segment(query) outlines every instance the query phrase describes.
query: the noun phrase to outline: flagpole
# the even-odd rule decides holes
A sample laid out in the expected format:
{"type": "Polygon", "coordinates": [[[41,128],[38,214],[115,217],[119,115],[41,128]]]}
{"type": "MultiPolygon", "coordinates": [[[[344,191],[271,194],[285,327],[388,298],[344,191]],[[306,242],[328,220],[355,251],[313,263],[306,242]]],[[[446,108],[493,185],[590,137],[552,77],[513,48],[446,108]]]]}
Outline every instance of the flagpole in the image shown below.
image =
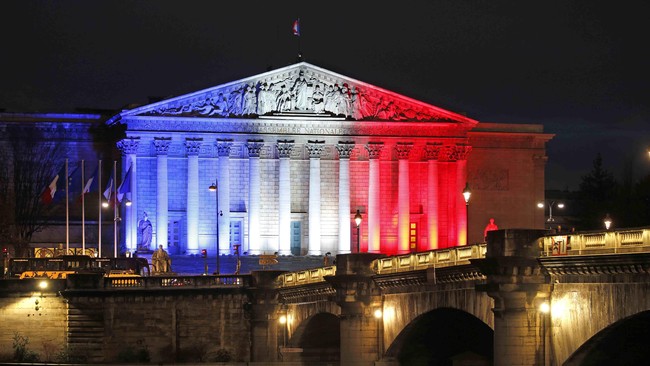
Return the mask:
{"type": "Polygon", "coordinates": [[[117,224],[118,220],[117,201],[117,186],[116,181],[117,175],[116,171],[117,161],[114,161],[113,171],[113,175],[114,179],[113,188],[114,194],[112,198],[113,199],[114,217],[114,257],[117,258],[117,239],[118,241],[117,234],[117,224]]]}
{"type": "Polygon", "coordinates": [[[82,218],[82,255],[85,254],[85,191],[85,160],[81,160],[81,188],[82,218]]]}
{"type": "Polygon", "coordinates": [[[102,185],[101,174],[102,170],[101,166],[102,160],[98,160],[98,186],[97,184],[98,189],[98,256],[101,257],[102,231],[102,188],[101,190],[102,185]]]}
{"type": "Polygon", "coordinates": [[[70,177],[69,179],[68,164],[68,160],[66,157],[65,164],[65,181],[66,203],[66,254],[69,254],[69,183],[70,177]]]}

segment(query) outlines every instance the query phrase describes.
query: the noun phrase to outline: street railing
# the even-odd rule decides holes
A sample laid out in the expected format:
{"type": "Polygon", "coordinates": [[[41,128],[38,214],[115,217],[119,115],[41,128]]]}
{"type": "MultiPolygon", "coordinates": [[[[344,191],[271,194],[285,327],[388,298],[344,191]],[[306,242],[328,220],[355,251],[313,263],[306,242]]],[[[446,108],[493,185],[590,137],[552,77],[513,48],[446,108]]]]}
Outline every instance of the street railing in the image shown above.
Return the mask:
{"type": "Polygon", "coordinates": [[[636,228],[606,231],[548,235],[543,238],[543,248],[541,256],[580,255],[607,254],[633,253],[640,252],[650,252],[650,227],[636,228]]]}
{"type": "Polygon", "coordinates": [[[148,289],[163,288],[209,288],[232,287],[246,287],[249,283],[249,276],[235,275],[210,275],[200,276],[160,276],[138,277],[112,277],[104,279],[104,287],[107,289],[144,288],[148,289]]]}

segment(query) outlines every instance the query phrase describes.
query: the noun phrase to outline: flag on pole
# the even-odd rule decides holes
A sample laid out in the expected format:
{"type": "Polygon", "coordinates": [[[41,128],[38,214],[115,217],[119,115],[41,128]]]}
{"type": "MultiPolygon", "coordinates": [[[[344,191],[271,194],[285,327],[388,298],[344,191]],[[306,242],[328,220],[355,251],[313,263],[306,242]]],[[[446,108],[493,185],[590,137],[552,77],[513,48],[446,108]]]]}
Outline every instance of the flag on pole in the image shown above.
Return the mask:
{"type": "Polygon", "coordinates": [[[112,171],[105,190],[103,193],[103,195],[110,203],[113,194],[114,186],[114,177],[112,171]]]}
{"type": "Polygon", "coordinates": [[[65,175],[65,165],[63,165],[47,187],[46,187],[41,196],[42,203],[47,205],[52,203],[53,200],[56,193],[60,186],[64,186],[58,182],[61,178],[62,182],[65,175]]]}
{"type": "MultiPolygon", "coordinates": [[[[74,197],[81,194],[82,190],[84,184],[82,174],[83,173],[82,162],[77,163],[71,171],[69,166],[68,183],[68,199],[72,201],[74,197]]],[[[65,197],[65,192],[61,192],[62,195],[61,198],[65,197]]]]}
{"type": "Polygon", "coordinates": [[[298,36],[300,36],[300,19],[298,18],[293,22],[292,31],[293,35],[298,36]]]}
{"type": "Polygon", "coordinates": [[[97,176],[98,174],[99,165],[98,165],[95,170],[93,174],[88,178],[87,178],[82,190],[81,195],[80,194],[79,198],[81,201],[81,197],[87,193],[93,192],[98,190],[98,186],[99,184],[97,176]]]}
{"type": "Polygon", "coordinates": [[[122,182],[118,188],[117,193],[117,200],[121,203],[123,199],[125,194],[130,193],[131,193],[131,167],[130,165],[128,169],[122,182]]]}

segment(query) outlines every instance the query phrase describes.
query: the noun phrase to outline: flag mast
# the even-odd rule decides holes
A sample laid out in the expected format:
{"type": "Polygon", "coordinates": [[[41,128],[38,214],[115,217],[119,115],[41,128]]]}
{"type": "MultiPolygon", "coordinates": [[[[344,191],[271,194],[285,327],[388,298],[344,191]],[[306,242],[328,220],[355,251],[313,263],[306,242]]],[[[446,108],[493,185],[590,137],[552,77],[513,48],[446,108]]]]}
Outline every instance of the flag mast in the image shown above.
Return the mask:
{"type": "Polygon", "coordinates": [[[102,171],[101,166],[102,160],[99,160],[98,163],[98,256],[101,257],[102,231],[102,199],[101,186],[102,188],[101,171],[102,171]]]}
{"type": "Polygon", "coordinates": [[[113,197],[114,219],[114,257],[117,258],[117,240],[118,242],[117,234],[118,232],[117,227],[117,223],[119,219],[117,208],[117,186],[116,181],[117,175],[116,171],[117,161],[114,161],[113,170],[113,175],[114,179],[113,184],[113,191],[114,195],[113,197]]]}
{"type": "Polygon", "coordinates": [[[82,255],[85,254],[85,160],[81,160],[81,190],[82,218],[82,255]]]}
{"type": "Polygon", "coordinates": [[[70,180],[68,172],[68,160],[66,157],[65,162],[65,181],[66,203],[66,254],[69,254],[69,188],[70,180]]]}

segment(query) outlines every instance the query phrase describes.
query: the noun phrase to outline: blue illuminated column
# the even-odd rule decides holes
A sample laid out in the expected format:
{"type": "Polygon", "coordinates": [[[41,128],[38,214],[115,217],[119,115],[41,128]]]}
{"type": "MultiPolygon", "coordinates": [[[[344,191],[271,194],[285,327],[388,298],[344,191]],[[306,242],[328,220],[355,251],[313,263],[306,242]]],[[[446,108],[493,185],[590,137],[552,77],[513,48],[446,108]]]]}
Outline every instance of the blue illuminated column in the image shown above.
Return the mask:
{"type": "Polygon", "coordinates": [[[202,141],[202,138],[187,138],[185,142],[187,157],[187,166],[188,170],[187,181],[187,211],[186,215],[187,221],[187,254],[199,254],[199,163],[198,157],[202,141]]]}
{"type": "Polygon", "coordinates": [[[125,198],[131,200],[131,206],[125,209],[122,224],[125,231],[125,241],[127,249],[132,252],[137,248],[137,216],[138,211],[137,188],[137,166],[136,162],[137,152],[140,140],[140,137],[132,137],[118,141],[117,146],[123,155],[122,160],[122,169],[126,170],[131,166],[131,184],[129,188],[131,193],[125,198]]]}
{"type": "Polygon", "coordinates": [[[410,218],[410,207],[409,202],[410,198],[409,179],[409,155],[413,146],[412,143],[398,143],[395,148],[398,156],[398,253],[408,253],[410,248],[409,242],[410,218]]]}
{"type": "Polygon", "coordinates": [[[157,189],[156,212],[156,247],[162,245],[166,250],[168,246],[168,198],[169,194],[168,183],[168,152],[171,142],[171,138],[154,138],[154,145],[156,150],[157,162],[157,178],[156,183],[157,189]]]}
{"type": "Polygon", "coordinates": [[[349,169],[350,157],[351,152],[354,147],[354,141],[342,141],[335,146],[339,153],[339,188],[338,186],[339,200],[339,241],[338,254],[347,254],[351,252],[350,210],[350,173],[349,169]]]}
{"type": "Polygon", "coordinates": [[[219,232],[220,254],[229,254],[230,250],[230,178],[230,164],[229,157],[232,144],[232,139],[217,139],[217,148],[219,165],[218,170],[219,189],[218,190],[220,206],[218,209],[219,215],[219,232]]]}
{"type": "Polygon", "coordinates": [[[324,147],[324,141],[308,141],[306,147],[309,153],[310,160],[309,197],[309,236],[308,255],[321,255],[321,179],[320,175],[321,171],[320,157],[324,147]]]}
{"type": "Polygon", "coordinates": [[[368,214],[368,246],[367,251],[373,253],[380,253],[380,221],[381,217],[380,210],[380,170],[379,159],[383,146],[383,142],[369,142],[366,146],[369,156],[369,161],[368,214]]]}
{"type": "Polygon", "coordinates": [[[260,177],[260,152],[263,145],[263,140],[248,140],[246,144],[249,156],[249,193],[248,216],[248,251],[252,254],[262,254],[260,231],[260,198],[261,194],[260,177]]]}
{"type": "Polygon", "coordinates": [[[283,140],[279,140],[277,144],[279,160],[279,180],[278,184],[279,192],[279,227],[278,246],[280,255],[291,255],[290,247],[291,203],[290,161],[290,155],[294,145],[294,141],[283,140]]]}

